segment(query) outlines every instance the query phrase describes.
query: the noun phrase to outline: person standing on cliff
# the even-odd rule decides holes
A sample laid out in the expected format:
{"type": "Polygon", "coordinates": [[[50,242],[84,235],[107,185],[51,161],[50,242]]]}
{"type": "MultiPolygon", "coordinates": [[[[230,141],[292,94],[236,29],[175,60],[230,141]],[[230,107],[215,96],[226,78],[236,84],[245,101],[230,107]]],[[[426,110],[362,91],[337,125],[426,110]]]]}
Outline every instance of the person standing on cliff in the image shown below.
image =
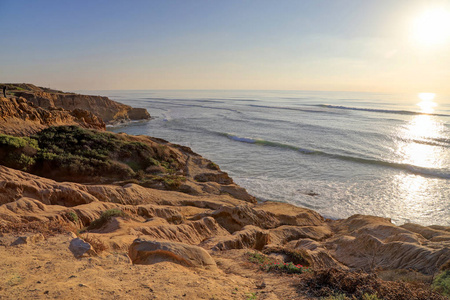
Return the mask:
{"type": "Polygon", "coordinates": [[[6,86],[3,86],[3,94],[6,99],[6,86]]]}

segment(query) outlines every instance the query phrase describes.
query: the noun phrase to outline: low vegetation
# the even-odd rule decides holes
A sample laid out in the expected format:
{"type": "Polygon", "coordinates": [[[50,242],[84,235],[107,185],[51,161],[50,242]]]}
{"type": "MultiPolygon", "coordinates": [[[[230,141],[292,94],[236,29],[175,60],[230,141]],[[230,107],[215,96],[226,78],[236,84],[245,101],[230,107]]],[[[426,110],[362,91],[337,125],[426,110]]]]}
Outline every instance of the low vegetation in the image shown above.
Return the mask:
{"type": "Polygon", "coordinates": [[[127,218],[129,217],[126,213],[119,209],[111,209],[104,211],[99,218],[91,222],[87,228],[87,230],[92,230],[100,228],[108,222],[111,218],[116,217],[123,217],[127,218]]]}
{"type": "Polygon", "coordinates": [[[45,222],[41,221],[21,222],[10,222],[5,225],[0,224],[0,234],[10,234],[19,235],[29,233],[41,233],[44,237],[53,236],[59,234],[65,234],[69,232],[77,232],[77,227],[73,223],[69,223],[61,220],[52,220],[45,222]]]}
{"type": "Polygon", "coordinates": [[[309,266],[310,264],[311,259],[309,255],[305,250],[299,249],[291,249],[280,247],[269,247],[263,251],[263,253],[268,254],[274,253],[278,254],[282,254],[282,255],[287,258],[285,260],[289,262],[291,262],[296,265],[309,266]]]}
{"type": "Polygon", "coordinates": [[[433,289],[448,297],[450,300],[450,270],[448,269],[444,271],[443,271],[436,276],[434,280],[432,285],[433,289]]]}
{"type": "Polygon", "coordinates": [[[31,137],[17,137],[5,135],[0,135],[0,159],[6,166],[56,180],[66,180],[85,183],[94,182],[102,182],[107,183],[131,180],[136,183],[157,188],[176,189],[186,180],[181,174],[182,165],[177,159],[177,155],[166,146],[160,144],[143,142],[129,137],[111,133],[85,129],[75,126],[60,126],[47,128],[31,137]]]}
{"type": "Polygon", "coordinates": [[[107,247],[101,240],[96,237],[90,236],[91,235],[86,235],[83,239],[85,242],[89,243],[97,254],[99,254],[107,249],[107,247]]]}
{"type": "Polygon", "coordinates": [[[247,252],[248,260],[253,263],[258,265],[260,269],[269,272],[274,272],[292,274],[301,274],[306,272],[310,272],[311,270],[310,268],[299,264],[295,264],[292,262],[280,262],[272,258],[260,253],[256,252],[247,252]]]}
{"type": "Polygon", "coordinates": [[[427,284],[396,281],[385,281],[381,279],[375,274],[371,274],[332,269],[325,270],[317,270],[305,275],[299,289],[306,291],[315,297],[322,297],[322,299],[333,300],[335,299],[340,300],[354,299],[361,300],[376,300],[380,299],[387,300],[447,300],[448,298],[432,289],[427,284]]]}

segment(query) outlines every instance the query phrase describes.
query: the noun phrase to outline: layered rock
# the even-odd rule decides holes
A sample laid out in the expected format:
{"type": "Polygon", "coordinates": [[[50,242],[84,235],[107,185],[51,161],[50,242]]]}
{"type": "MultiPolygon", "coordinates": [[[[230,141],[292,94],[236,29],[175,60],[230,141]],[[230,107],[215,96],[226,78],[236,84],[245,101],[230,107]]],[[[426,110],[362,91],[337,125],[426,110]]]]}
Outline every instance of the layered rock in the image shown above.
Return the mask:
{"type": "MultiPolygon", "coordinates": [[[[377,269],[410,269],[431,275],[450,260],[450,228],[441,226],[428,227],[409,224],[399,227],[391,223],[389,219],[379,217],[356,215],[344,220],[326,220],[313,211],[283,203],[269,202],[254,204],[225,195],[189,195],[172,191],[162,191],[131,184],[123,186],[107,185],[86,185],[74,183],[61,183],[4,167],[0,168],[0,230],[4,232],[14,224],[52,221],[71,222],[80,228],[89,225],[106,211],[117,209],[124,211],[127,217],[117,216],[111,218],[98,228],[89,230],[88,235],[102,241],[110,250],[128,252],[135,239],[140,238],[152,243],[160,242],[181,243],[183,249],[190,249],[187,245],[197,246],[207,250],[213,259],[222,252],[242,249],[286,253],[290,251],[299,251],[305,255],[304,259],[314,268],[363,269],[367,271],[377,269]]],[[[163,259],[180,263],[180,259],[163,251],[161,255],[146,254],[135,261],[154,263],[163,259]]]]}
{"type": "Polygon", "coordinates": [[[127,105],[113,101],[106,97],[101,96],[83,95],[72,93],[66,93],[59,91],[38,87],[30,84],[6,84],[10,86],[11,92],[17,97],[22,97],[36,106],[46,109],[54,108],[56,107],[71,111],[78,109],[86,110],[100,117],[104,122],[109,123],[131,120],[149,119],[150,116],[146,109],[140,108],[133,108],[127,105]]]}
{"type": "MultiPolygon", "coordinates": [[[[212,272],[210,278],[228,279],[240,272],[240,277],[228,284],[235,287],[228,299],[235,299],[238,284],[253,276],[264,277],[261,272],[247,271],[237,265],[248,265],[248,251],[260,251],[281,262],[299,262],[317,269],[331,269],[366,271],[407,269],[430,275],[450,264],[450,227],[409,224],[396,226],[387,218],[357,215],[341,220],[327,220],[314,211],[284,203],[270,202],[259,203],[215,164],[196,154],[189,148],[151,137],[99,133],[95,131],[81,132],[76,128],[53,128],[46,129],[44,137],[58,136],[48,141],[51,147],[57,148],[57,139],[76,140],[79,147],[75,152],[89,151],[78,161],[87,162],[94,155],[97,161],[107,156],[109,160],[104,162],[120,165],[128,177],[124,178],[103,173],[94,168],[95,176],[82,174],[69,175],[43,168],[37,176],[0,165],[0,251],[6,249],[4,257],[12,257],[9,246],[17,253],[17,249],[45,243],[45,237],[51,232],[68,230],[81,232],[77,238],[64,239],[63,245],[79,262],[87,255],[90,263],[103,250],[113,256],[114,262],[133,263],[134,267],[159,268],[164,272],[152,273],[151,278],[160,278],[168,271],[179,273],[194,267],[190,276],[197,276],[197,272],[212,272]],[[14,239],[7,243],[2,234],[15,233],[14,239]],[[97,141],[105,144],[103,148],[94,148],[97,141]],[[74,130],[83,138],[72,138],[74,130]],[[94,142],[81,144],[92,136],[94,142]]],[[[105,128],[97,114],[102,115],[108,120],[113,121],[147,117],[146,111],[141,109],[129,109],[104,97],[82,96],[23,84],[14,92],[28,98],[0,98],[0,131],[18,135],[31,134],[51,125],[76,124],[86,127],[102,124],[97,129],[105,128]]],[[[288,277],[278,277],[271,274],[266,277],[269,286],[281,286],[277,293],[282,300],[297,295],[297,287],[286,283],[288,277]],[[294,286],[289,297],[283,291],[294,286]]],[[[277,299],[274,293],[260,293],[263,299],[277,299]]],[[[40,156],[55,159],[57,154],[48,152],[40,156]]],[[[266,281],[255,284],[257,289],[265,289],[266,281]]],[[[41,150],[35,147],[32,154],[28,148],[26,154],[32,156],[41,150]]],[[[192,299],[204,297],[200,294],[193,294],[192,299]]],[[[89,287],[82,282],[77,287],[89,287]]],[[[198,281],[191,286],[202,286],[198,281]]],[[[0,158],[6,157],[3,149],[0,158]]],[[[164,285],[170,278],[161,281],[164,285]]],[[[185,297],[187,293],[176,297],[185,297]]]]}
{"type": "Polygon", "coordinates": [[[91,112],[80,109],[76,109],[72,111],[54,107],[48,108],[37,107],[32,103],[23,98],[14,97],[12,98],[4,98],[0,97],[0,133],[18,136],[24,136],[33,134],[49,126],[68,125],[75,125],[87,128],[101,130],[105,130],[105,123],[97,116],[91,112]]]}
{"type": "Polygon", "coordinates": [[[211,268],[215,268],[216,264],[207,251],[200,247],[173,242],[136,239],[131,245],[129,249],[129,255],[134,264],[151,264],[163,261],[170,261],[184,265],[189,266],[211,268]]]}

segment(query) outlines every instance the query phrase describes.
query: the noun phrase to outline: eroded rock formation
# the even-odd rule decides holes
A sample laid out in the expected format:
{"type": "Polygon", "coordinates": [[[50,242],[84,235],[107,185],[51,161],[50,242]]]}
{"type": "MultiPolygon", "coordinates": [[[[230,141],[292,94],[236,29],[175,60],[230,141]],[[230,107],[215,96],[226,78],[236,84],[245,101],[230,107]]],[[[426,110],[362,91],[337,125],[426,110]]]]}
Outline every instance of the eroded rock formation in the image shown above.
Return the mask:
{"type": "Polygon", "coordinates": [[[101,130],[105,130],[105,123],[96,115],[86,110],[78,109],[71,111],[65,109],[53,107],[49,108],[42,108],[36,106],[24,98],[15,97],[9,98],[0,97],[0,133],[18,136],[25,136],[30,135],[50,126],[67,125],[75,125],[87,128],[101,130]]]}
{"type": "Polygon", "coordinates": [[[133,108],[127,105],[113,101],[106,97],[101,96],[83,95],[72,93],[68,93],[39,87],[29,84],[9,84],[12,88],[11,92],[17,97],[22,97],[36,106],[46,109],[55,108],[62,108],[71,111],[78,109],[88,111],[100,117],[104,122],[109,123],[131,120],[149,119],[150,115],[145,108],[133,108]]]}
{"type": "MultiPolygon", "coordinates": [[[[237,199],[229,195],[189,195],[173,191],[162,191],[131,184],[123,186],[109,185],[86,185],[66,182],[60,183],[23,172],[0,166],[0,225],[4,231],[14,223],[57,220],[69,222],[68,216],[71,212],[76,214],[77,226],[81,228],[89,225],[107,210],[118,209],[126,213],[128,217],[116,216],[106,221],[100,228],[89,230],[89,235],[98,238],[111,249],[127,251],[135,239],[144,238],[149,241],[167,241],[202,247],[215,257],[215,253],[237,249],[251,249],[255,250],[274,249],[301,250],[312,267],[319,268],[363,269],[413,269],[426,274],[432,274],[450,260],[450,228],[444,227],[435,228],[408,224],[400,227],[393,224],[386,218],[356,215],[344,220],[326,220],[313,211],[284,203],[268,202],[256,204],[237,199]]],[[[144,260],[148,263],[159,261],[162,255],[157,258],[144,260]]]]}

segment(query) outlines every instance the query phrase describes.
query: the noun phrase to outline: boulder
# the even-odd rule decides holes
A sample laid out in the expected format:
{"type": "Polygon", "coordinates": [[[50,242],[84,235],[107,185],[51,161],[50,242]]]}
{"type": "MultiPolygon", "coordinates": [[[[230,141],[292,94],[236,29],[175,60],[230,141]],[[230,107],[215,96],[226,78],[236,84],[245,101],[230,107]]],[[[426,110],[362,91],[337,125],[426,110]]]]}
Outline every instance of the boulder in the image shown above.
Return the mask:
{"type": "Polygon", "coordinates": [[[139,239],[135,239],[129,249],[129,256],[134,264],[141,264],[145,265],[152,264],[164,261],[168,261],[190,267],[200,267],[212,269],[216,269],[216,264],[215,262],[205,249],[193,245],[189,245],[181,243],[157,240],[139,239]]]}
{"type": "Polygon", "coordinates": [[[95,256],[97,255],[95,251],[90,244],[79,238],[76,238],[70,241],[69,249],[73,254],[75,257],[79,258],[85,256],[95,256]]]}

